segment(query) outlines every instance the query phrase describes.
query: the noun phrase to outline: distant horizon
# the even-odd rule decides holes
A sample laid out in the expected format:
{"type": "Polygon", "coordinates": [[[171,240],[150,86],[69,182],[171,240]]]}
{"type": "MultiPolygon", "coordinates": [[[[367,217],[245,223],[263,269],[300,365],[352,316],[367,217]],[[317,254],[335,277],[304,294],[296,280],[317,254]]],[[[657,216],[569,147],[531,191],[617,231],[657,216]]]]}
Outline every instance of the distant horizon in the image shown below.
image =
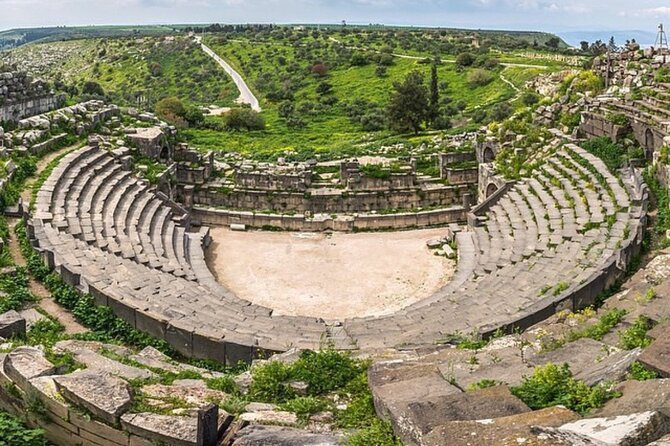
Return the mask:
{"type": "Polygon", "coordinates": [[[391,26],[549,32],[558,34],[577,31],[600,32],[611,32],[623,30],[643,30],[654,33],[658,22],[670,22],[670,7],[662,0],[638,0],[633,6],[626,0],[501,0],[180,0],[0,0],[0,29],[30,28],[68,26],[125,26],[220,23],[231,24],[257,23],[296,24],[338,24],[342,19],[354,25],[383,24],[391,26]]]}

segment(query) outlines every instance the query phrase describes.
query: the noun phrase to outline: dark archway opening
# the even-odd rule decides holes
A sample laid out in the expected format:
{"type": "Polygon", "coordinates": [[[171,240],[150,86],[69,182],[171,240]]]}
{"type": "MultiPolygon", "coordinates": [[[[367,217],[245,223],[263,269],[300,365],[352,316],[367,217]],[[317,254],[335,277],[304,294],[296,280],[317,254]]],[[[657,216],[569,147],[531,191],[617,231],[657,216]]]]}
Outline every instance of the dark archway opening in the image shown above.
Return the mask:
{"type": "Polygon", "coordinates": [[[484,160],[483,158],[484,163],[490,163],[494,161],[495,157],[495,155],[493,149],[487,146],[484,150],[483,156],[484,160]]]}
{"type": "Polygon", "coordinates": [[[486,191],[486,198],[488,198],[495,193],[498,189],[498,187],[494,184],[492,183],[488,185],[486,191]]]}
{"type": "Polygon", "coordinates": [[[655,140],[653,132],[651,129],[647,128],[645,132],[645,151],[647,160],[651,161],[653,160],[653,156],[655,149],[655,140]]]}
{"type": "Polygon", "coordinates": [[[167,146],[163,146],[160,152],[159,157],[160,160],[169,160],[170,156],[169,152],[169,148],[167,146]]]}

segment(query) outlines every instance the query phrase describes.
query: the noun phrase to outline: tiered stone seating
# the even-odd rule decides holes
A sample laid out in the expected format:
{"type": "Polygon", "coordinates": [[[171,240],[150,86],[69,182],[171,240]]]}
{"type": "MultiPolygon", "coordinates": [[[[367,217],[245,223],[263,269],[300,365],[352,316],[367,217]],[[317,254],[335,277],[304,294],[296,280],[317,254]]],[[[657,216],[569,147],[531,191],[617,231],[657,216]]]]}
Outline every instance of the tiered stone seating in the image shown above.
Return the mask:
{"type": "Polygon", "coordinates": [[[272,310],[243,301],[214,279],[206,264],[203,246],[209,238],[206,227],[194,233],[176,220],[173,208],[105,153],[91,147],[67,155],[39,192],[32,224],[34,244],[64,277],[87,291],[133,325],[171,343],[184,354],[225,360],[250,359],[258,350],[284,350],[292,346],[317,349],[325,343],[340,348],[367,349],[432,344],[450,333],[492,330],[546,317],[565,301],[603,275],[626,266],[618,252],[638,242],[640,221],[644,219],[644,191],[638,178],[628,171],[621,182],[601,161],[573,144],[556,149],[528,179],[516,183],[476,217],[480,225],[458,234],[459,268],[452,281],[432,296],[391,315],[335,321],[277,315],[272,310]],[[66,212],[60,210],[59,203],[67,204],[66,212]],[[103,173],[95,166],[104,166],[103,173]]]}
{"type": "Polygon", "coordinates": [[[103,151],[87,150],[57,183],[56,200],[49,209],[54,215],[53,224],[74,236],[114,254],[162,269],[180,277],[195,278],[184,253],[185,229],[172,221],[174,214],[171,208],[149,191],[149,185],[139,180],[115,161],[114,157],[103,151]],[[153,232],[164,234],[164,238],[152,239],[148,237],[152,230],[152,224],[160,225],[153,232]],[[160,220],[154,220],[156,212],[160,212],[160,220]],[[159,243],[158,255],[154,243],[159,243]],[[143,226],[138,230],[140,220],[143,226]]]}

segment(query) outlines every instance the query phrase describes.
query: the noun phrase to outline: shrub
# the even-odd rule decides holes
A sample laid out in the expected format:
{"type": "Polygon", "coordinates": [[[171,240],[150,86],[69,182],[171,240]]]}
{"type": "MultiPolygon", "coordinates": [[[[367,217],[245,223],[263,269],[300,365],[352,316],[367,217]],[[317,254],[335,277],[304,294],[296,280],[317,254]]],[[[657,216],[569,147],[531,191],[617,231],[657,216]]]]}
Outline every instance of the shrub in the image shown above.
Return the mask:
{"type": "Polygon", "coordinates": [[[629,379],[641,381],[656,379],[659,377],[657,373],[653,371],[648,369],[638,361],[634,361],[631,365],[628,372],[627,377],[629,379]]]}
{"type": "Polygon", "coordinates": [[[608,137],[598,137],[590,140],[582,144],[582,147],[589,152],[602,160],[610,170],[614,171],[622,167],[627,162],[627,152],[623,146],[615,143],[608,137]]]}
{"type": "Polygon", "coordinates": [[[43,431],[39,429],[29,429],[18,419],[4,412],[0,412],[0,445],[5,446],[48,446],[52,444],[43,437],[43,431]]]}
{"type": "Polygon", "coordinates": [[[475,69],[468,74],[467,79],[468,84],[470,88],[474,88],[481,87],[487,85],[492,82],[494,78],[491,73],[483,69],[475,69]]]}
{"type": "Polygon", "coordinates": [[[608,400],[619,395],[606,383],[589,388],[583,381],[575,380],[567,364],[559,365],[548,363],[542,366],[536,367],[532,375],[524,377],[521,385],[511,388],[512,393],[526,403],[531,409],[535,410],[558,405],[562,405],[581,414],[586,414],[592,409],[600,407],[608,400]]]}
{"type": "Polygon", "coordinates": [[[185,117],[186,113],[186,108],[181,100],[175,97],[169,97],[160,100],[155,107],[156,114],[162,119],[172,124],[182,127],[186,127],[186,121],[185,117]]]}
{"type": "Polygon", "coordinates": [[[105,95],[104,90],[100,84],[94,81],[86,81],[83,86],[82,90],[82,94],[87,95],[93,96],[97,96],[101,97],[105,95]]]}
{"type": "Polygon", "coordinates": [[[528,91],[530,92],[526,92],[522,95],[521,99],[524,105],[528,106],[532,106],[536,104],[540,101],[540,97],[537,93],[528,91]]]}
{"type": "Polygon", "coordinates": [[[257,112],[253,110],[245,108],[234,109],[224,115],[224,125],[227,130],[263,130],[265,127],[265,122],[262,116],[257,112]]]}
{"type": "Polygon", "coordinates": [[[456,57],[456,61],[455,62],[457,66],[464,67],[470,66],[474,63],[475,59],[473,55],[470,53],[465,52],[467,53],[461,53],[456,57]]]}
{"type": "Polygon", "coordinates": [[[271,362],[253,370],[253,380],[249,389],[249,393],[251,397],[260,401],[278,403],[283,403],[295,398],[296,394],[289,384],[293,381],[301,381],[307,384],[307,390],[308,396],[320,396],[326,393],[345,387],[360,374],[366,371],[368,364],[354,359],[348,354],[332,350],[326,350],[318,352],[305,351],[297,361],[290,365],[277,361],[271,362]]]}
{"type": "Polygon", "coordinates": [[[497,104],[491,108],[490,113],[490,118],[495,121],[503,121],[511,116],[513,111],[511,106],[507,102],[503,102],[497,104]]]}
{"type": "Polygon", "coordinates": [[[325,64],[321,63],[317,63],[312,66],[310,70],[312,74],[313,74],[319,77],[325,77],[328,73],[329,69],[328,68],[325,64]]]}
{"type": "Polygon", "coordinates": [[[647,332],[652,326],[652,322],[648,317],[641,315],[633,322],[632,326],[624,331],[619,332],[619,343],[621,347],[626,350],[632,350],[636,348],[646,348],[651,344],[652,340],[651,338],[647,336],[647,332]]]}

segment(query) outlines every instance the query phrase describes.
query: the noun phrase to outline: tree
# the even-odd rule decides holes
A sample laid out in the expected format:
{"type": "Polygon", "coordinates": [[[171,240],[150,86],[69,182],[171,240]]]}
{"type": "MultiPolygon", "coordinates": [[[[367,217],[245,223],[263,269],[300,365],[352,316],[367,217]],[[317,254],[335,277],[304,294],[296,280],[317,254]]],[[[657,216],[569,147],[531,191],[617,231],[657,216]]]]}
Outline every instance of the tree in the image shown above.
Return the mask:
{"type": "Polygon", "coordinates": [[[399,132],[404,132],[413,131],[416,135],[421,130],[421,126],[428,116],[428,93],[423,81],[422,75],[416,71],[411,71],[402,83],[395,82],[393,86],[395,91],[387,107],[387,113],[389,124],[392,130],[399,132]]]}
{"type": "Polygon", "coordinates": [[[548,40],[545,45],[549,48],[552,49],[558,49],[560,45],[560,40],[558,37],[554,36],[549,39],[548,40]]]}
{"type": "Polygon", "coordinates": [[[105,92],[100,84],[94,81],[86,81],[83,86],[82,91],[83,95],[104,96],[105,92]]]}
{"type": "Polygon", "coordinates": [[[475,59],[473,55],[469,53],[460,53],[457,57],[455,62],[457,66],[462,67],[470,66],[474,63],[475,59]]]}
{"type": "Polygon", "coordinates": [[[430,95],[429,114],[429,121],[433,124],[439,115],[439,95],[438,78],[437,61],[434,61],[431,67],[430,95]]]}
{"type": "Polygon", "coordinates": [[[588,52],[590,47],[590,45],[588,41],[581,41],[580,43],[580,47],[582,52],[588,52]]]}
{"type": "Polygon", "coordinates": [[[618,48],[616,44],[614,36],[611,36],[608,43],[607,47],[608,51],[613,52],[617,51],[618,48]]]}
{"type": "Polygon", "coordinates": [[[510,105],[505,102],[501,102],[492,107],[490,111],[490,116],[492,120],[497,121],[502,121],[506,119],[511,115],[513,111],[510,105]]]}
{"type": "Polygon", "coordinates": [[[156,114],[161,118],[171,122],[177,117],[182,118],[186,115],[186,108],[180,99],[173,97],[168,97],[163,99],[162,99],[156,104],[155,109],[156,114]]]}
{"type": "Polygon", "coordinates": [[[227,130],[262,130],[265,128],[265,124],[264,120],[260,114],[254,110],[241,108],[243,109],[234,109],[225,115],[224,116],[224,123],[227,130]]]}
{"type": "Polygon", "coordinates": [[[328,68],[325,64],[321,63],[316,63],[318,64],[314,64],[311,68],[311,73],[319,77],[325,77],[328,73],[328,68]]]}

